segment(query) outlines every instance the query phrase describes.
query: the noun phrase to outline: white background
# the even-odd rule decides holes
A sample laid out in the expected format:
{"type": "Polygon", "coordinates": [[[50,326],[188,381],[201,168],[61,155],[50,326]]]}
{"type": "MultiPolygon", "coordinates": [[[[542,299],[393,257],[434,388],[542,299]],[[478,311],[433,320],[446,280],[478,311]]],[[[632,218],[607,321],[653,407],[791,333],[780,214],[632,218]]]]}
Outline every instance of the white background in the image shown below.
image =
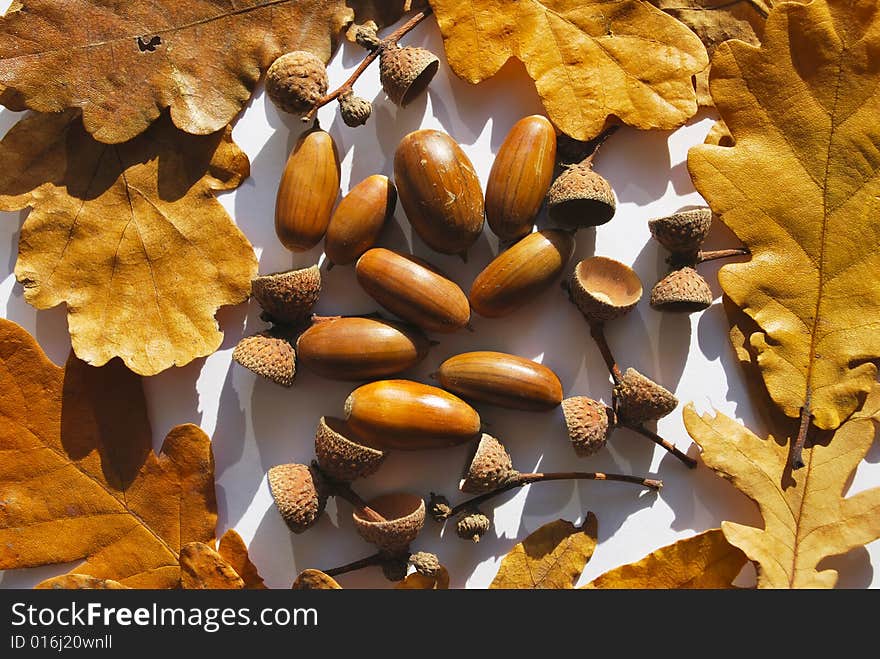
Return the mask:
{"type": "MultiPolygon", "coordinates": [[[[241,336],[263,329],[256,303],[223,309],[217,316],[226,337],[218,353],[144,381],[156,450],[173,424],[196,422],[213,438],[219,507],[218,535],[234,527],[250,546],[251,556],[270,587],[287,588],[301,569],[333,567],[374,553],[354,532],[348,503],[330,504],[326,516],[306,534],[292,536],[273,507],[264,473],[274,464],[312,460],[314,427],[320,415],[341,415],[343,401],[355,385],[324,380],[303,371],[290,391],[258,378],[230,361],[232,349],[241,336]]],[[[452,587],[484,588],[490,583],[504,554],[540,525],[559,518],[580,522],[588,509],[598,515],[600,544],[580,580],[582,584],[612,567],[637,560],[659,547],[730,520],[761,525],[757,509],[749,500],[703,465],[691,472],[661,449],[627,430],[618,431],[605,452],[587,459],[577,459],[569,445],[560,412],[534,414],[477,406],[491,433],[504,441],[520,471],[599,470],[660,476],[666,485],[658,495],[623,484],[589,482],[537,484],[496,500],[493,529],[475,546],[429,520],[413,548],[436,552],[452,574],[452,587]]],[[[716,303],[700,315],[665,315],[650,309],[646,294],[665,270],[666,252],[651,240],[646,221],[702,199],[693,190],[686,167],[687,148],[701,142],[714,121],[704,112],[676,132],[618,131],[603,148],[595,168],[611,182],[618,199],[617,215],[607,226],[579,232],[572,263],[594,254],[610,256],[632,265],[643,281],[646,295],[632,315],[608,325],[609,340],[621,365],[634,367],[676,392],[682,403],[693,400],[700,411],[716,409],[739,418],[761,432],[729,343],[714,263],[700,266],[716,294],[716,303]]],[[[426,94],[401,111],[384,98],[375,64],[356,85],[356,93],[374,101],[373,116],[365,127],[350,129],[340,121],[335,103],[320,110],[321,125],[334,136],[342,159],[342,191],[374,172],[391,176],[396,143],[411,130],[430,127],[446,131],[463,146],[485,185],[494,155],[513,123],[524,115],[543,112],[532,83],[518,62],[510,62],[496,77],[478,86],[468,85],[449,73],[435,21],[429,19],[407,37],[404,43],[424,46],[441,55],[441,68],[426,94]]],[[[609,377],[582,318],[556,286],[535,303],[502,320],[472,319],[476,332],[437,337],[441,342],[409,377],[423,380],[447,357],[466,350],[495,349],[542,361],[558,373],[567,395],[587,395],[610,402],[609,377]]],[[[220,200],[256,248],[262,273],[310,265],[321,257],[320,247],[308,253],[290,255],[276,239],[273,226],[275,192],[286,157],[303,127],[297,118],[280,115],[260,90],[235,127],[234,138],[251,159],[252,177],[220,200]]],[[[26,303],[12,274],[23,213],[0,214],[0,311],[32,332],[53,361],[62,365],[70,348],[64,307],[38,312],[26,303]]],[[[354,486],[365,498],[390,491],[439,492],[458,502],[456,487],[469,450],[468,446],[440,451],[392,454],[378,473],[354,486]]],[[[447,271],[466,290],[498,249],[489,228],[470,251],[469,263],[435,254],[413,236],[400,208],[381,244],[411,250],[447,271]]],[[[359,289],[351,267],[336,267],[325,279],[319,314],[356,314],[375,310],[377,305],[359,289]]],[[[841,587],[880,586],[874,567],[880,564],[880,544],[876,543],[822,564],[839,570],[841,587]]],[[[73,565],[0,573],[2,587],[28,587],[73,565]]],[[[347,43],[329,65],[331,88],[344,81],[364,52],[347,43]]],[[[851,493],[880,484],[880,452],[876,444],[854,479],[851,493]]],[[[659,423],[659,432],[695,456],[697,451],[683,427],[680,409],[659,423]]],[[[388,587],[378,568],[339,577],[343,587],[388,587]]],[[[713,227],[708,248],[733,247],[736,239],[722,226],[713,227]]],[[[4,134],[20,117],[0,110],[0,134],[4,134]]],[[[749,567],[739,578],[744,585],[755,582],[749,567]]]]}

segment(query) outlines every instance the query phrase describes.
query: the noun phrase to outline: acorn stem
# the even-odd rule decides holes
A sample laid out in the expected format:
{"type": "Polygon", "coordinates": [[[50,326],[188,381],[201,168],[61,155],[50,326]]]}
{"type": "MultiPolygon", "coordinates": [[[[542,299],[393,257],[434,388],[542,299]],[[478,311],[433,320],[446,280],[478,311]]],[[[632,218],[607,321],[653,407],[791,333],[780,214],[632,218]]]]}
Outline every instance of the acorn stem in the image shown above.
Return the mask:
{"type": "Polygon", "coordinates": [[[368,506],[366,502],[358,495],[354,492],[348,483],[340,482],[337,481],[332,483],[332,492],[352,505],[358,512],[361,517],[371,522],[378,523],[384,523],[388,521],[384,516],[368,506]]]}
{"type": "Polygon", "coordinates": [[[623,378],[622,374],[613,356],[604,331],[604,323],[590,323],[590,333],[600,351],[615,385],[619,385],[623,378]]]}
{"type": "Polygon", "coordinates": [[[715,260],[739,256],[749,255],[750,253],[749,248],[736,248],[717,250],[703,251],[697,252],[697,263],[702,263],[715,260]]]}
{"type": "Polygon", "coordinates": [[[599,135],[590,142],[592,146],[592,151],[581,163],[591,165],[600,148],[610,136],[611,136],[620,128],[620,124],[612,124],[604,129],[599,135]]]}
{"type": "Polygon", "coordinates": [[[812,417],[810,406],[810,394],[808,391],[804,407],[801,411],[800,425],[798,434],[795,443],[793,444],[790,459],[790,465],[793,470],[798,470],[806,465],[803,461],[802,452],[808,435],[812,417]]]}
{"type": "Polygon", "coordinates": [[[322,571],[328,576],[333,577],[350,572],[373,566],[379,566],[385,559],[381,553],[377,553],[372,555],[352,562],[339,567],[322,571]]]}
{"type": "Polygon", "coordinates": [[[620,426],[628,428],[646,437],[672,454],[684,463],[688,467],[692,469],[697,467],[697,461],[686,454],[669,442],[651,430],[640,424],[624,424],[620,426]]]}
{"type": "Polygon", "coordinates": [[[391,47],[395,47],[400,39],[434,12],[429,6],[417,13],[399,28],[381,41],[378,47],[368,52],[362,61],[351,75],[340,87],[321,98],[306,115],[302,117],[303,122],[308,122],[314,117],[319,109],[346,93],[353,90],[353,85],[375,59],[379,57],[383,51],[391,47]]]}

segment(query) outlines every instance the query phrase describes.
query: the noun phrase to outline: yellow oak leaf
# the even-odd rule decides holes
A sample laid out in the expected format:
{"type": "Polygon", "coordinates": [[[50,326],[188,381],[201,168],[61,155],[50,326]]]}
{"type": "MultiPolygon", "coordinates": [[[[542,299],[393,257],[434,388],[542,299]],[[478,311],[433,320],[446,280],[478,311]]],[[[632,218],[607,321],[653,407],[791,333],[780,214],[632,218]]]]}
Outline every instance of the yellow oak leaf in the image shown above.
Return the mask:
{"type": "Polygon", "coordinates": [[[213,545],[216,520],[213,455],[209,438],[195,425],[181,425],[171,429],[158,456],[151,450],[151,433],[140,379],[116,361],[102,368],[90,367],[71,355],[64,369],[53,365],[25,329],[8,320],[0,319],[0,432],[0,570],[82,561],[70,573],[117,581],[134,588],[176,588],[180,581],[179,551],[189,541],[213,545]]]}
{"type": "Polygon", "coordinates": [[[182,547],[180,551],[181,587],[188,590],[244,589],[244,582],[234,569],[219,553],[209,546],[200,542],[191,542],[182,547]]]}
{"type": "Polygon", "coordinates": [[[431,577],[415,572],[407,576],[406,578],[396,585],[395,589],[438,590],[444,590],[449,589],[450,578],[448,572],[445,567],[441,566],[439,573],[435,576],[431,577]]]}
{"type": "Polygon", "coordinates": [[[583,588],[588,589],[711,589],[732,588],[733,581],[747,562],[747,558],[743,552],[729,543],[720,529],[712,529],[661,548],[634,563],[618,567],[602,574],[583,588]]]}
{"type": "Polygon", "coordinates": [[[221,537],[217,552],[235,571],[243,581],[245,589],[266,589],[264,582],[257,569],[250,559],[247,548],[243,540],[235,530],[230,529],[221,537]]]}
{"type": "Polygon", "coordinates": [[[62,589],[66,590],[77,589],[97,590],[106,589],[129,589],[129,587],[112,580],[98,578],[80,574],[67,574],[45,580],[38,584],[34,589],[62,589]]]}
{"type": "Polygon", "coordinates": [[[319,570],[313,569],[306,569],[298,575],[292,586],[292,590],[310,590],[333,589],[342,589],[340,585],[331,577],[319,570]]]}
{"type": "MultiPolygon", "coordinates": [[[[757,323],[748,339],[772,399],[790,417],[809,419],[820,429],[837,429],[857,408],[877,378],[875,362],[880,356],[880,289],[876,275],[880,268],[880,100],[880,6],[872,0],[840,1],[815,0],[809,4],[780,3],[769,14],[760,49],[734,40],[720,45],[712,61],[710,90],[726,130],[714,131],[713,143],[692,148],[688,165],[696,187],[720,217],[752,251],[751,261],[723,266],[718,278],[726,294],[757,323]]],[[[799,447],[795,447],[791,462],[798,464],[799,447]]]]}
{"type": "Polygon", "coordinates": [[[248,157],[232,142],[231,128],[209,136],[191,136],[177,130],[166,116],[132,142],[113,146],[98,143],[84,131],[77,110],[57,114],[28,116],[13,127],[0,144],[0,210],[33,209],[22,225],[16,273],[29,303],[44,310],[66,302],[73,350],[79,358],[98,367],[118,356],[134,371],[147,376],[214,352],[223,340],[214,316],[219,307],[245,301],[258,266],[252,247],[216,199],[214,194],[235,188],[249,173],[248,157]]]}
{"type": "Polygon", "coordinates": [[[511,57],[521,60],[534,82],[550,119],[563,132],[582,141],[596,136],[612,116],[639,129],[672,129],[684,123],[698,110],[691,77],[704,69],[708,62],[705,48],[693,32],[668,15],[641,0],[523,0],[517,3],[500,0],[429,0],[438,20],[450,66],[459,77],[476,84],[494,75],[511,57]]]}
{"type": "Polygon", "coordinates": [[[568,521],[558,520],[544,525],[531,534],[522,542],[518,544],[503,558],[497,574],[490,585],[489,589],[571,589],[594,552],[597,542],[597,519],[593,513],[588,513],[583,524],[579,527],[568,521]]]}

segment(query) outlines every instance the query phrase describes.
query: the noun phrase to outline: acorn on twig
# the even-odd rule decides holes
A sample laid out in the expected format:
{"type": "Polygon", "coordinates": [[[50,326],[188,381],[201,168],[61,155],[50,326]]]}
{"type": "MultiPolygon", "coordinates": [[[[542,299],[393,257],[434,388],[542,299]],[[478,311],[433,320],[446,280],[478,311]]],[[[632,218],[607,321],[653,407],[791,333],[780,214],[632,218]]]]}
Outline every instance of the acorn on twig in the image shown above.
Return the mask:
{"type": "Polygon", "coordinates": [[[624,374],[622,380],[614,387],[614,394],[617,414],[620,420],[628,424],[638,424],[658,420],[670,414],[678,405],[678,399],[668,390],[640,373],[634,369],[628,368],[624,374]]]}
{"type": "Polygon", "coordinates": [[[328,88],[328,78],[324,62],[310,51],[294,51],[282,55],[273,62],[266,73],[266,92],[276,107],[285,112],[295,114],[304,114],[311,110],[326,93],[328,88]]]}
{"type": "Polygon", "coordinates": [[[491,527],[491,522],[487,516],[482,513],[476,508],[472,508],[463,515],[456,524],[456,533],[460,538],[472,540],[474,543],[478,543],[482,537],[491,527]]]}
{"type": "Polygon", "coordinates": [[[434,521],[440,523],[449,518],[452,514],[453,510],[448,500],[445,496],[439,495],[431,491],[428,505],[427,512],[434,521]]]}
{"type": "Polygon", "coordinates": [[[371,103],[366,99],[355,95],[350,91],[339,96],[338,101],[340,108],[340,114],[345,124],[350,127],[357,127],[365,124],[371,115],[372,109],[371,103]]]}
{"type": "Polygon", "coordinates": [[[491,491],[503,486],[518,475],[518,471],[513,468],[510,456],[504,446],[496,438],[484,433],[481,438],[474,455],[467,468],[458,488],[463,492],[477,494],[491,491]]]}

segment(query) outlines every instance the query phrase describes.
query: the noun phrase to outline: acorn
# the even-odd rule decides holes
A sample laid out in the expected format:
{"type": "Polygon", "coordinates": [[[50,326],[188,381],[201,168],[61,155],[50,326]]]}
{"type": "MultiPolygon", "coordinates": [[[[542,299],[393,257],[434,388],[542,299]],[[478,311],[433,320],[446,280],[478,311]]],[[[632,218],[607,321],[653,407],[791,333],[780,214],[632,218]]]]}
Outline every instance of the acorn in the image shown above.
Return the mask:
{"type": "Polygon", "coordinates": [[[584,457],[589,456],[599,451],[606,445],[613,423],[611,416],[611,410],[601,403],[590,398],[582,396],[576,396],[562,400],[562,408],[570,440],[578,456],[584,457]]]}
{"type": "Polygon", "coordinates": [[[332,216],[325,237],[325,253],[329,261],[336,265],[347,265],[355,262],[362,254],[375,245],[386,221],[393,215],[397,200],[396,186],[384,175],[372,175],[360,182],[342,199],[332,216]]]}
{"type": "Polygon", "coordinates": [[[671,252],[679,254],[691,254],[699,250],[709,232],[712,221],[712,211],[708,208],[696,208],[677,212],[669,216],[650,220],[648,224],[653,237],[671,252]]]}
{"type": "Polygon", "coordinates": [[[439,388],[406,380],[384,380],[364,385],[354,390],[345,402],[345,419],[352,430],[371,445],[383,449],[413,450],[439,448],[456,445],[477,439],[480,435],[480,418],[477,412],[461,399],[439,388]]]}
{"type": "Polygon", "coordinates": [[[572,300],[590,323],[602,323],[627,314],[635,307],[642,295],[642,284],[637,275],[629,266],[607,257],[596,256],[585,259],[578,263],[571,277],[569,288],[572,300]]]}
{"type": "Polygon", "coordinates": [[[431,492],[427,511],[431,518],[436,522],[442,522],[450,517],[453,511],[452,507],[446,497],[431,492]]]}
{"type": "Polygon", "coordinates": [[[321,277],[319,268],[315,265],[308,268],[300,269],[260,276],[252,281],[252,294],[264,311],[263,319],[274,323],[296,325],[305,322],[309,317],[321,293],[321,277]]]}
{"type": "Polygon", "coordinates": [[[285,387],[291,387],[294,383],[296,372],[296,354],[294,348],[284,334],[276,330],[268,330],[241,339],[233,351],[232,360],[258,375],[285,387]]]}
{"type": "Polygon", "coordinates": [[[713,296],[711,289],[703,276],[691,267],[683,267],[673,271],[656,284],[652,290],[650,302],[652,307],[661,311],[666,311],[688,313],[704,310],[712,304],[713,296]]]}
{"type": "Polygon", "coordinates": [[[579,163],[568,166],[553,183],[547,195],[549,216],[554,221],[568,228],[580,228],[598,226],[606,223],[612,219],[616,209],[616,201],[610,185],[606,179],[592,170],[592,156],[579,163]]]}
{"type": "Polygon", "coordinates": [[[408,560],[409,564],[413,566],[418,573],[430,578],[434,578],[441,573],[442,567],[436,554],[420,551],[410,555],[408,560]]]}
{"type": "Polygon", "coordinates": [[[476,508],[473,508],[462,516],[456,524],[456,533],[461,539],[471,540],[475,543],[478,543],[483,535],[488,531],[491,526],[491,522],[487,516],[482,513],[476,508]]]}
{"type": "Polygon", "coordinates": [[[556,133],[551,123],[543,116],[533,115],[519,120],[508,133],[495,158],[488,180],[485,197],[485,211],[490,228],[503,241],[517,240],[529,234],[552,181],[556,152],[556,133]]]}
{"type": "Polygon", "coordinates": [[[315,523],[323,512],[328,496],[325,485],[320,475],[313,467],[300,464],[282,464],[270,468],[268,475],[269,486],[276,506],[291,531],[298,534],[303,532],[315,523]]]}
{"type": "Polygon", "coordinates": [[[332,479],[347,482],[371,475],[377,471],[385,459],[387,454],[381,450],[365,444],[356,436],[342,419],[331,417],[321,417],[315,434],[315,452],[318,464],[322,472],[332,479]]]}
{"type": "Polygon", "coordinates": [[[300,335],[296,343],[296,352],[300,366],[327,378],[339,380],[369,380],[393,375],[412,367],[424,359],[431,345],[427,338],[420,330],[402,323],[364,317],[340,317],[326,319],[316,322],[300,335]]]}
{"type": "Polygon", "coordinates": [[[480,235],[484,220],[484,205],[481,185],[471,162],[455,141],[448,134],[435,130],[426,129],[413,132],[405,136],[398,145],[394,160],[395,180],[403,208],[414,230],[429,247],[443,254],[464,254],[480,235]]]}
{"type": "Polygon", "coordinates": [[[510,455],[500,441],[484,432],[459,486],[460,491],[467,493],[480,494],[494,490],[505,485],[520,473],[513,468],[510,455]]]}
{"type": "Polygon", "coordinates": [[[350,127],[356,127],[366,124],[372,112],[372,105],[368,100],[356,95],[350,91],[339,96],[338,101],[340,108],[340,114],[345,124],[350,127]]]}
{"type": "Polygon", "coordinates": [[[466,399],[524,411],[547,411],[559,405],[563,396],[562,385],[555,373],[544,365],[518,356],[493,351],[478,351],[459,354],[448,359],[441,364],[435,376],[442,387],[466,399]]]}
{"type": "Polygon", "coordinates": [[[479,315],[492,318],[505,316],[533,300],[550,287],[561,274],[574,250],[574,239],[569,232],[557,230],[542,230],[528,235],[508,249],[502,252],[477,276],[470,290],[470,304],[479,315]]]}
{"type": "Polygon", "coordinates": [[[364,253],[356,263],[357,280],[365,291],[384,308],[399,317],[427,331],[447,333],[466,327],[470,319],[470,305],[466,296],[458,286],[423,261],[411,256],[398,253],[382,248],[373,248],[364,253]]]}
{"type": "Polygon", "coordinates": [[[632,368],[628,368],[620,382],[615,386],[614,391],[617,415],[623,423],[630,425],[659,420],[673,411],[678,405],[678,399],[669,391],[632,368]]]}
{"type": "Polygon", "coordinates": [[[328,91],[328,77],[324,62],[310,51],[294,51],[282,55],[275,60],[267,71],[265,85],[267,94],[274,104],[282,111],[295,114],[307,114],[328,91]]]}
{"type": "Polygon", "coordinates": [[[326,232],[334,205],[339,194],[340,166],[335,144],[328,132],[313,128],[302,135],[287,161],[278,188],[275,211],[275,227],[278,238],[287,249],[295,252],[306,251],[318,244],[326,232]]]}
{"type": "Polygon", "coordinates": [[[379,548],[382,552],[393,555],[406,552],[409,545],[417,536],[425,523],[425,502],[421,497],[406,493],[394,493],[380,496],[368,502],[369,507],[384,517],[386,521],[376,522],[364,517],[358,509],[353,510],[353,519],[356,530],[363,539],[379,548]]]}
{"type": "Polygon", "coordinates": [[[402,107],[406,106],[426,89],[438,70],[439,66],[439,59],[431,52],[423,48],[390,46],[383,50],[380,56],[380,79],[383,89],[394,104],[402,107]]]}

